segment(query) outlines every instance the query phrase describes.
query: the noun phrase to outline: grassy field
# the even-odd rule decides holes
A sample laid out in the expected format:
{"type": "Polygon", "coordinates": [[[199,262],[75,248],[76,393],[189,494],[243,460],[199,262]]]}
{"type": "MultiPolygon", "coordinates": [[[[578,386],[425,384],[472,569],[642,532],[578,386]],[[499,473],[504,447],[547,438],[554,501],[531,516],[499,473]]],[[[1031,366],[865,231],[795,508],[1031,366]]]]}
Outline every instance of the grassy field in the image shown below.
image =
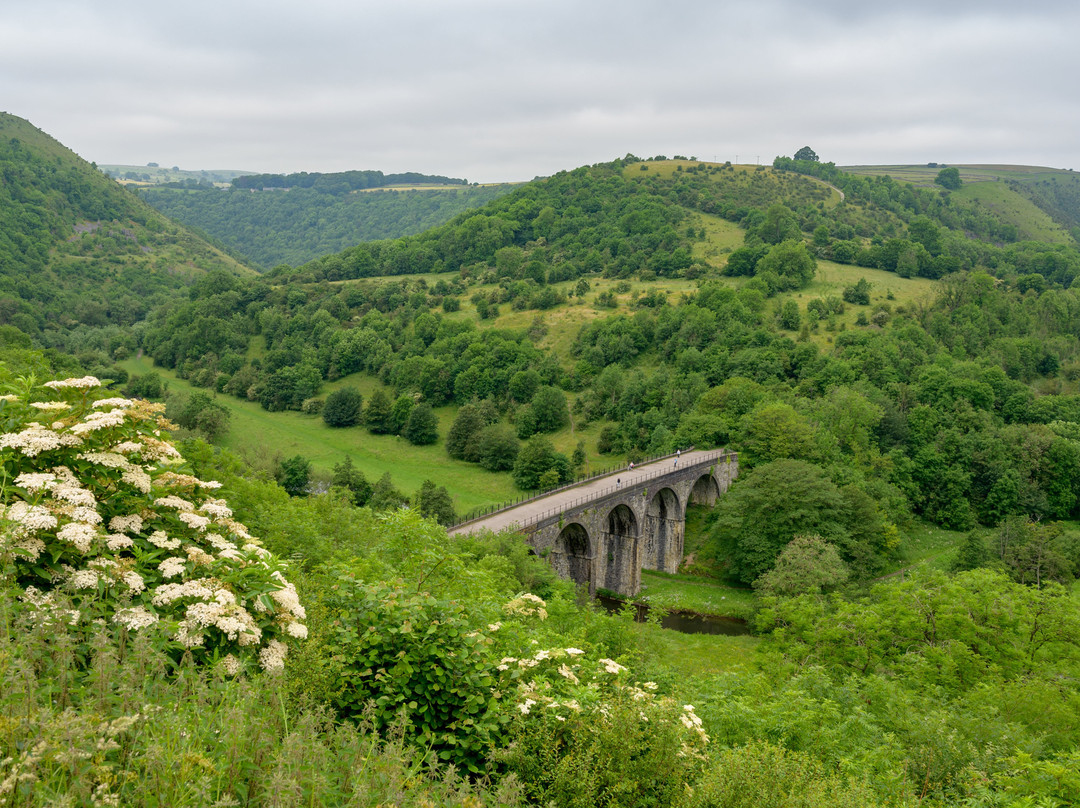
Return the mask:
{"type": "MultiPolygon", "coordinates": [[[[973,183],[1012,180],[1023,182],[1037,181],[1058,174],[1069,174],[1067,170],[1045,167],[1012,165],[980,164],[949,164],[948,167],[958,168],[962,183],[973,183]]],[[[936,177],[945,164],[939,164],[933,167],[925,165],[863,165],[839,166],[843,171],[853,174],[874,176],[887,175],[899,181],[910,182],[917,185],[933,185],[936,177]]]]}
{"type": "Polygon", "coordinates": [[[680,573],[675,575],[642,569],[642,590],[638,600],[660,608],[687,610],[702,614],[746,619],[752,613],[756,599],[752,590],[725,586],[714,579],[680,573]]]}
{"type": "MultiPolygon", "coordinates": [[[[257,403],[219,394],[215,399],[231,412],[230,429],[220,444],[257,467],[268,468],[275,457],[290,457],[299,453],[310,461],[316,473],[328,476],[334,466],[348,456],[372,483],[388,471],[396,487],[410,495],[427,479],[447,488],[459,513],[481,505],[504,501],[520,494],[507,473],[490,473],[475,465],[451,459],[446,455],[443,440],[456,414],[457,407],[444,407],[436,410],[440,423],[440,441],[432,446],[418,448],[399,436],[373,435],[362,428],[330,429],[320,417],[292,411],[268,413],[257,403]]],[[[171,391],[188,394],[196,389],[170,371],[154,367],[147,358],[125,360],[122,364],[132,375],[155,371],[167,382],[171,391]]],[[[353,376],[325,386],[324,394],[341,385],[352,384],[370,393],[379,383],[369,377],[353,376]]]]}

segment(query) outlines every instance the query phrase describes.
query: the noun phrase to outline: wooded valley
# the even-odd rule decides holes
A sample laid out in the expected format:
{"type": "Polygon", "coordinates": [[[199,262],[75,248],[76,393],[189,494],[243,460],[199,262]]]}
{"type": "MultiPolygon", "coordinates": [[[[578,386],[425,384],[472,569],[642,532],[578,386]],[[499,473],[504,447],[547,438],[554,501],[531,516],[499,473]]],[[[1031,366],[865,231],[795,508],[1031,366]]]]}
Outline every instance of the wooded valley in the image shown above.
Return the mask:
{"type": "Polygon", "coordinates": [[[366,192],[382,172],[237,178],[232,189],[124,189],[25,121],[0,114],[0,363],[4,523],[0,539],[0,804],[246,805],[1061,806],[1080,802],[1080,386],[1080,179],[1070,172],[1014,167],[909,167],[908,179],[820,162],[808,147],[765,167],[630,155],[510,187],[366,192]],[[641,602],[741,618],[752,636],[686,636],[597,608],[512,532],[448,538],[445,527],[474,509],[677,449],[723,447],[739,452],[739,478],[714,507],[688,513],[686,562],[678,575],[649,575],[641,602]]]}

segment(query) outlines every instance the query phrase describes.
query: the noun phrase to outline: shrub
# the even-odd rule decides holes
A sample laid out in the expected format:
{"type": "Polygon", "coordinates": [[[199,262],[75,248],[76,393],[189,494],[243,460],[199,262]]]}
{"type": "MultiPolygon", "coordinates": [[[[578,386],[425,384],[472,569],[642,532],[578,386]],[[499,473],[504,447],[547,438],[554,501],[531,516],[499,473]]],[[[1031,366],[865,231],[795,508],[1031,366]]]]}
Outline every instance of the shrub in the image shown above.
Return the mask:
{"type": "Polygon", "coordinates": [[[428,746],[439,758],[476,772],[482,770],[487,753],[500,726],[491,693],[496,680],[495,663],[482,637],[473,630],[460,603],[439,600],[427,593],[407,592],[399,583],[364,583],[344,575],[334,588],[329,604],[335,621],[328,642],[329,650],[341,661],[335,704],[342,715],[353,718],[368,716],[379,730],[391,727],[403,713],[408,719],[407,729],[421,745],[428,746]]]}
{"type": "Polygon", "coordinates": [[[353,387],[342,387],[328,396],[322,409],[322,418],[329,427],[350,427],[359,423],[363,412],[362,408],[363,400],[359,391],[353,387]]]}
{"type": "Polygon", "coordinates": [[[304,614],[294,587],[284,579],[285,567],[256,542],[223,501],[208,494],[220,486],[181,472],[182,457],[159,432],[172,426],[161,415],[161,405],[119,398],[94,400],[92,392],[101,383],[93,377],[45,383],[44,390],[28,384],[21,394],[2,396],[0,414],[9,430],[0,437],[3,517],[0,521],[0,563],[8,563],[34,622],[64,621],[89,635],[97,622],[157,636],[177,658],[185,652],[198,662],[221,661],[229,674],[258,664],[266,670],[283,667],[287,637],[305,637],[304,614]]]}

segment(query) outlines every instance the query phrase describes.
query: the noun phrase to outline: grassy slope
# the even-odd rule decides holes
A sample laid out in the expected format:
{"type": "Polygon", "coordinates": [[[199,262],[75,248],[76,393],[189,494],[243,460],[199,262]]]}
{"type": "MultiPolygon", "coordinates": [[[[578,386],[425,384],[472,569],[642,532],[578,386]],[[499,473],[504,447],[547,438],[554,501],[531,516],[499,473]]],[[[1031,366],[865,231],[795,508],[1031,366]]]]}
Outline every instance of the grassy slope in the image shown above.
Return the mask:
{"type": "MultiPolygon", "coordinates": [[[[289,457],[299,453],[311,461],[314,471],[327,475],[347,454],[372,483],[388,471],[396,487],[408,494],[415,492],[426,478],[445,486],[453,498],[455,509],[460,513],[482,504],[502,501],[518,495],[508,474],[488,473],[478,466],[449,458],[443,447],[443,440],[456,412],[454,406],[436,410],[440,420],[440,442],[431,447],[416,447],[401,437],[372,435],[363,428],[331,429],[319,417],[296,412],[268,412],[256,403],[219,394],[216,400],[231,412],[230,430],[220,444],[261,467],[267,467],[275,456],[289,457]]],[[[155,371],[168,382],[170,390],[188,394],[196,389],[170,371],[154,367],[146,357],[124,361],[123,365],[132,375],[155,371]]],[[[350,382],[369,393],[378,383],[353,376],[327,386],[324,393],[350,382]]]]}
{"type": "MultiPolygon", "coordinates": [[[[1001,213],[1018,228],[1021,239],[1039,240],[1059,244],[1073,243],[1068,230],[1025,196],[1009,187],[1008,183],[1013,182],[1030,187],[1038,183],[1062,181],[1075,181],[1075,172],[1043,167],[1007,165],[954,165],[959,171],[963,186],[953,193],[960,199],[975,200],[1001,213]]],[[[941,167],[910,165],[884,165],[880,166],[843,166],[843,170],[856,174],[875,176],[887,175],[899,181],[912,183],[918,186],[932,186],[941,167]]]]}

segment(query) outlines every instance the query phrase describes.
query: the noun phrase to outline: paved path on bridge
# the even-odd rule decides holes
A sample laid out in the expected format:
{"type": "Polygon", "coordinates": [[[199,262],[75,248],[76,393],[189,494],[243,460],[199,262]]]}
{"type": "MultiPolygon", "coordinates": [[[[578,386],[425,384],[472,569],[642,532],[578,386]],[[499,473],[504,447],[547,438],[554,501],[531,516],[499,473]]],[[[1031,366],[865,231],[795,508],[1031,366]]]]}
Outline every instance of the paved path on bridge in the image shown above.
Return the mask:
{"type": "MultiPolygon", "coordinates": [[[[548,512],[564,510],[572,504],[584,499],[591,499],[614,492],[617,479],[620,489],[642,483],[674,470],[674,456],[646,464],[636,465],[632,471],[624,469],[551,494],[475,521],[462,524],[448,531],[449,535],[464,534],[485,529],[497,532],[515,525],[527,525],[548,512]]],[[[726,449],[684,451],[678,461],[678,467],[682,468],[723,455],[726,449]]]]}

